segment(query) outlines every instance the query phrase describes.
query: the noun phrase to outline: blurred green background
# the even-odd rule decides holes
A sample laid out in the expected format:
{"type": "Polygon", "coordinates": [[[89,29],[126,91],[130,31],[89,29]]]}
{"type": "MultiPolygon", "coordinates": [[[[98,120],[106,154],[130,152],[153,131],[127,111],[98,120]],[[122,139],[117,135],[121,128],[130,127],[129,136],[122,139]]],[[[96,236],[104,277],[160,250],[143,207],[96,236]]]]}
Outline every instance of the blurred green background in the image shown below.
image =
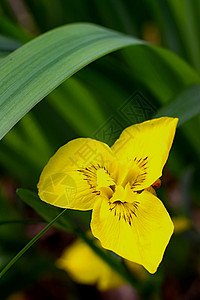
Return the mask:
{"type": "MultiPolygon", "coordinates": [[[[111,145],[125,127],[151,118],[158,113],[160,109],[182,95],[183,102],[185,93],[189,93],[190,97],[199,97],[200,47],[200,1],[190,0],[76,0],[72,1],[68,0],[0,0],[0,61],[16,48],[43,33],[58,26],[75,22],[92,22],[133,36],[172,51],[187,63],[195,74],[193,77],[177,65],[165,53],[166,61],[157,53],[141,46],[136,46],[110,54],[94,62],[80,71],[57,88],[27,114],[3,139],[0,146],[0,221],[17,220],[40,219],[36,212],[16,196],[16,188],[22,187],[37,191],[36,186],[41,172],[48,160],[61,145],[76,137],[89,137],[101,140],[111,145]]],[[[95,287],[86,286],[74,283],[66,273],[56,268],[54,263],[66,246],[70,245],[75,238],[75,234],[53,228],[36,243],[9,271],[0,281],[0,299],[18,300],[41,299],[47,300],[74,299],[136,299],[200,299],[200,187],[199,180],[200,158],[200,116],[196,115],[178,128],[175,140],[162,179],[163,184],[158,193],[173,218],[177,221],[181,217],[188,219],[191,226],[178,226],[166,251],[163,262],[155,275],[148,276],[143,289],[133,291],[128,288],[118,291],[99,292],[95,287]]],[[[6,224],[0,226],[0,266],[2,267],[35,235],[43,228],[44,223],[6,224]]],[[[89,215],[84,213],[83,222],[88,226],[89,215]]]]}

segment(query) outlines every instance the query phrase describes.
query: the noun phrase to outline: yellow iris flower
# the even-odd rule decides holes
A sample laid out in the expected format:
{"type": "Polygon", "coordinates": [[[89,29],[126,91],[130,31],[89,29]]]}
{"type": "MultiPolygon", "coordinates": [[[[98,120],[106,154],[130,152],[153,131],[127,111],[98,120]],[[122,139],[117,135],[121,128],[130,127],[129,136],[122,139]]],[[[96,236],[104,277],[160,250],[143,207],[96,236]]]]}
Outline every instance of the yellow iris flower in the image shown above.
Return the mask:
{"type": "Polygon", "coordinates": [[[45,167],[40,177],[38,186],[40,198],[47,203],[64,208],[83,210],[92,210],[91,230],[94,236],[100,240],[102,246],[133,262],[143,265],[151,273],[155,273],[162,259],[166,247],[174,230],[173,224],[162,202],[158,199],[152,186],[161,177],[163,168],[167,160],[174,137],[178,119],[174,118],[162,117],[131,126],[125,129],[111,148],[107,145],[99,141],[87,138],[79,138],[69,142],[58,150],[45,167]]]}
{"type": "Polygon", "coordinates": [[[84,284],[93,285],[97,285],[98,289],[102,291],[119,287],[121,285],[125,284],[125,281],[115,272],[97,255],[93,251],[86,243],[81,240],[76,240],[71,246],[66,248],[63,253],[62,256],[58,259],[56,263],[58,267],[67,271],[73,280],[79,283],[84,284]]]}
{"type": "MultiPolygon", "coordinates": [[[[60,258],[56,261],[56,265],[60,268],[68,272],[72,279],[77,282],[83,284],[93,285],[97,285],[99,290],[104,291],[110,289],[116,288],[122,285],[127,284],[123,278],[119,275],[92,250],[84,241],[78,239],[74,242],[64,250],[60,258]]],[[[145,280],[147,275],[144,269],[139,265],[129,261],[124,261],[137,278],[141,280],[145,280]]],[[[98,240],[96,244],[98,245],[98,240]]]]}

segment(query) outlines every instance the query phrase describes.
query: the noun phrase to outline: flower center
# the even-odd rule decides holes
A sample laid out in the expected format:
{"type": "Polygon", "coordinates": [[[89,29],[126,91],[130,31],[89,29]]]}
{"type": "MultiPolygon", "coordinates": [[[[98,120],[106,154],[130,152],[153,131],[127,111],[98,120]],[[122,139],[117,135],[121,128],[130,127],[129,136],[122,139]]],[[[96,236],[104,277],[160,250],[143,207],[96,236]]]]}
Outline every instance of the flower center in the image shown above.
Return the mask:
{"type": "Polygon", "coordinates": [[[84,179],[88,182],[89,187],[93,194],[106,198],[108,202],[110,211],[120,220],[121,219],[129,223],[130,227],[132,223],[132,219],[136,214],[137,208],[139,204],[137,201],[137,195],[140,191],[138,187],[145,180],[147,164],[147,158],[142,159],[130,161],[126,163],[117,162],[113,165],[102,166],[98,164],[96,165],[93,164],[88,167],[78,171],[84,175],[84,179]]]}
{"type": "Polygon", "coordinates": [[[84,175],[84,180],[87,181],[92,192],[97,194],[108,199],[110,203],[113,203],[119,201],[122,203],[134,201],[136,193],[137,193],[139,184],[143,182],[146,173],[144,168],[143,168],[146,164],[146,158],[142,160],[141,159],[137,160],[128,161],[124,163],[116,161],[115,163],[109,164],[106,166],[102,166],[98,164],[92,164],[88,167],[78,171],[84,175]],[[137,188],[135,191],[135,186],[137,188]]]}
{"type": "Polygon", "coordinates": [[[148,167],[148,157],[143,158],[135,158],[132,160],[128,160],[125,162],[120,162],[116,160],[114,163],[108,163],[102,166],[98,163],[96,164],[92,164],[88,167],[79,170],[77,170],[83,174],[84,178],[87,182],[91,192],[99,196],[106,198],[110,204],[115,205],[117,208],[119,203],[123,204],[126,208],[126,203],[133,203],[136,201],[137,193],[140,193],[143,189],[140,185],[145,181],[148,167]]]}

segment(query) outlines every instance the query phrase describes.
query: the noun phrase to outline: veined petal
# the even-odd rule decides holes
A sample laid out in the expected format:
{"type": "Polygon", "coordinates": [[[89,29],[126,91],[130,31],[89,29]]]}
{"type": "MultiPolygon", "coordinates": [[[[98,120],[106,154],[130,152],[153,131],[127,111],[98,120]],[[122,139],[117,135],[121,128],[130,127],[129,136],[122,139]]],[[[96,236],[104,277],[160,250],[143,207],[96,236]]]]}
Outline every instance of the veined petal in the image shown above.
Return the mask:
{"type": "Polygon", "coordinates": [[[80,138],[71,141],[61,147],[49,161],[43,170],[38,185],[39,195],[42,200],[48,203],[59,207],[83,210],[92,209],[96,198],[98,197],[99,193],[96,189],[97,181],[97,169],[108,166],[112,163],[114,156],[110,148],[105,144],[95,140],[84,138],[80,138]]]}
{"type": "Polygon", "coordinates": [[[103,247],[110,250],[127,259],[142,265],[151,273],[155,273],[162,259],[166,247],[173,232],[173,224],[162,202],[155,196],[147,191],[144,191],[140,194],[138,194],[137,200],[131,204],[129,203],[116,203],[116,207],[111,207],[107,200],[102,199],[97,202],[94,207],[92,216],[91,227],[93,235],[100,240],[103,247]]]}
{"type": "Polygon", "coordinates": [[[133,161],[133,168],[136,164],[139,168],[140,172],[133,186],[134,190],[141,190],[150,186],[162,175],[162,170],[165,164],[168,157],[171,146],[173,141],[178,120],[178,118],[161,117],[163,118],[153,119],[142,123],[133,125],[125,129],[122,133],[119,138],[114,144],[111,148],[118,159],[124,162],[129,161],[127,162],[133,161]]]}

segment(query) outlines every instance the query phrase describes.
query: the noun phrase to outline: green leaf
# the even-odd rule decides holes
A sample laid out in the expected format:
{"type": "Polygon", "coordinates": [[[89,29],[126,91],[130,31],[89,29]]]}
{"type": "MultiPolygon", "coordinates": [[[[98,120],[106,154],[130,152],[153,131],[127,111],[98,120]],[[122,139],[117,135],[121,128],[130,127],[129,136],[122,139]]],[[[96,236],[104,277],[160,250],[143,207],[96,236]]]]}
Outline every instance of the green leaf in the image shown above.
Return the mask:
{"type": "MultiPolygon", "coordinates": [[[[50,205],[40,200],[40,199],[36,193],[31,191],[27,189],[18,189],[17,191],[17,195],[28,205],[34,209],[43,219],[49,222],[50,221],[57,215],[63,211],[63,209],[50,205]]],[[[59,219],[54,225],[60,229],[70,231],[74,229],[73,223],[76,223],[77,220],[81,220],[80,221],[82,225],[83,223],[86,228],[89,227],[89,222],[90,212],[74,211],[71,210],[66,212],[64,216],[60,217],[59,219]],[[70,221],[73,220],[73,222],[70,221]]]]}
{"type": "Polygon", "coordinates": [[[90,136],[94,132],[94,128],[98,127],[105,122],[104,114],[101,108],[93,94],[89,91],[88,87],[84,85],[81,81],[76,79],[73,77],[66,82],[65,82],[53,92],[48,96],[48,103],[53,107],[55,112],[58,112],[59,117],[61,117],[75,129],[76,129],[79,134],[85,136],[90,136]]]}
{"type": "Polygon", "coordinates": [[[193,117],[200,113],[200,85],[195,85],[185,90],[174,99],[167,105],[160,109],[156,115],[156,117],[165,116],[174,117],[178,117],[179,121],[178,126],[182,125],[184,123],[193,117]]]}
{"type": "Polygon", "coordinates": [[[152,0],[149,0],[149,8],[158,21],[161,32],[161,36],[165,38],[168,47],[173,51],[178,54],[186,60],[192,65],[200,72],[200,60],[199,55],[200,47],[199,28],[199,24],[200,6],[199,1],[191,0],[192,1],[172,0],[160,0],[156,1],[152,0]]]}
{"type": "Polygon", "coordinates": [[[49,221],[53,219],[57,215],[63,211],[63,209],[47,204],[39,199],[38,195],[35,193],[29,190],[25,189],[18,189],[17,191],[17,195],[27,204],[31,207],[43,218],[47,221],[49,221]]]}
{"type": "Polygon", "coordinates": [[[0,133],[1,138],[36,104],[66,79],[79,70],[91,62],[100,57],[115,50],[132,45],[137,46],[127,52],[127,61],[131,71],[139,81],[152,91],[155,95],[161,97],[161,102],[166,103],[173,95],[187,86],[200,82],[199,76],[184,62],[174,54],[160,48],[146,44],[139,40],[96,25],[80,23],[61,27],[53,30],[37,38],[16,50],[1,62],[0,77],[0,118],[1,122],[0,133]],[[148,76],[143,75],[148,71],[148,76]],[[138,46],[140,43],[144,47],[138,46]]]}
{"type": "Polygon", "coordinates": [[[74,24],[61,27],[51,31],[37,38],[18,49],[13,53],[2,61],[0,72],[0,118],[1,122],[0,137],[3,137],[9,130],[19,120],[36,104],[66,79],[79,70],[94,60],[108,53],[126,46],[144,43],[134,38],[97,26],[89,24],[74,24]]]}
{"type": "MultiPolygon", "coordinates": [[[[191,62],[198,71],[199,73],[200,71],[200,58],[199,54],[200,50],[200,46],[199,27],[200,9],[200,5],[199,1],[193,1],[184,1],[185,11],[186,16],[185,19],[186,23],[180,22],[180,28],[183,27],[183,23],[185,26],[185,32],[184,30],[185,38],[185,44],[187,45],[189,54],[191,58],[191,62]]],[[[182,1],[178,0],[181,2],[181,8],[182,6],[182,1]]]]}
{"type": "Polygon", "coordinates": [[[184,61],[174,54],[165,49],[153,46],[149,47],[148,45],[145,47],[140,45],[135,47],[130,48],[125,51],[126,54],[127,64],[129,67],[129,71],[133,76],[137,82],[139,82],[153,94],[156,98],[158,102],[163,105],[167,103],[185,89],[190,86],[196,84],[200,84],[200,78],[198,74],[184,61]]]}
{"type": "Polygon", "coordinates": [[[6,265],[0,273],[0,278],[6,273],[25,252],[41,237],[56,221],[58,219],[64,214],[67,209],[65,209],[56,216],[51,222],[36,235],[21,251],[6,265]]]}

